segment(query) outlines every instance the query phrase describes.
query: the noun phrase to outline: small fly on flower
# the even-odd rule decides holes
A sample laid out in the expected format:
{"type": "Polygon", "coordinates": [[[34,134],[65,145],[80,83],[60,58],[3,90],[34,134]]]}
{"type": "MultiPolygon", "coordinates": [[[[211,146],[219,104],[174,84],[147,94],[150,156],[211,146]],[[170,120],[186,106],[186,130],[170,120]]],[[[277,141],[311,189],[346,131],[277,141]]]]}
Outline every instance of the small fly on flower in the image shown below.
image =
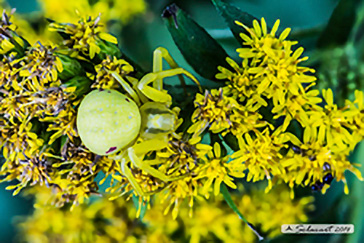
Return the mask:
{"type": "Polygon", "coordinates": [[[312,191],[317,191],[321,190],[324,186],[326,184],[330,186],[332,181],[334,178],[331,172],[331,167],[329,163],[325,162],[323,167],[323,171],[328,173],[323,177],[322,181],[316,181],[316,183],[315,184],[311,186],[312,191]]]}

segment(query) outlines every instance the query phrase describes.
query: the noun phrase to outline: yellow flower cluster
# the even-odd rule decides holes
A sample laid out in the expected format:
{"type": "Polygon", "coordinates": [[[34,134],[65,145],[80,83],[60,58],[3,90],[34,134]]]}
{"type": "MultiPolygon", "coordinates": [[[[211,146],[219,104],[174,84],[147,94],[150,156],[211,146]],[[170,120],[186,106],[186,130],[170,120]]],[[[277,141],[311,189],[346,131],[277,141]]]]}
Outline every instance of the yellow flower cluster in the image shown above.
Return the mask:
{"type": "MultiPolygon", "coordinates": [[[[226,58],[233,71],[223,67],[219,67],[220,73],[216,74],[217,79],[224,80],[225,86],[219,90],[206,91],[205,96],[197,94],[195,100],[196,109],[192,117],[193,124],[187,131],[195,136],[203,134],[207,131],[221,134],[224,139],[235,151],[231,156],[232,162],[243,172],[233,177],[245,177],[247,181],[259,181],[265,179],[269,180],[268,191],[274,183],[284,181],[292,188],[297,185],[311,186],[315,190],[327,189],[333,179],[346,183],[344,172],[348,170],[355,174],[361,181],[363,179],[359,171],[348,160],[348,155],[363,138],[363,121],[359,114],[364,104],[362,91],[355,91],[356,98],[354,102],[346,101],[346,105],[342,108],[338,108],[334,101],[333,93],[330,89],[322,91],[323,100],[318,90],[313,89],[316,77],[308,75],[316,70],[298,65],[308,59],[300,55],[304,52],[302,47],[296,48],[292,47],[298,42],[286,40],[291,29],[286,29],[276,38],[276,34],[280,20],[276,21],[270,33],[263,17],[260,22],[254,19],[252,29],[239,22],[235,23],[242,26],[246,33],[241,33],[243,48],[236,49],[242,59],[241,67],[232,59],[226,58]],[[229,134],[233,134],[236,138],[232,140],[229,134]]],[[[349,190],[346,185],[345,192],[349,190]]]]}
{"type": "Polygon", "coordinates": [[[66,207],[60,208],[48,207],[44,205],[50,192],[43,188],[35,188],[33,193],[37,195],[36,200],[36,209],[32,216],[25,219],[18,225],[22,239],[28,242],[41,242],[43,243],[61,241],[62,242],[71,242],[75,243],[80,242],[137,242],[137,239],[142,236],[145,229],[138,224],[135,220],[135,208],[123,199],[112,201],[105,199],[98,200],[90,205],[85,204],[75,208],[72,212],[66,207]]]}
{"type": "Polygon", "coordinates": [[[89,56],[92,59],[101,51],[100,42],[105,41],[115,44],[117,44],[117,39],[111,35],[107,33],[101,31],[99,23],[100,19],[100,15],[96,19],[86,18],[81,19],[76,25],[52,23],[50,25],[50,30],[60,32],[70,37],[64,41],[64,45],[70,49],[66,50],[72,52],[68,55],[71,57],[77,57],[81,58],[81,55],[89,56]]]}
{"type": "Polygon", "coordinates": [[[118,59],[114,56],[112,60],[108,55],[101,63],[95,66],[96,73],[96,80],[94,84],[92,86],[93,88],[104,89],[114,89],[119,86],[118,85],[118,84],[112,76],[110,72],[115,72],[119,74],[123,77],[128,74],[134,71],[134,68],[126,61],[122,59],[118,59]]]}
{"type": "MultiPolygon", "coordinates": [[[[363,136],[364,106],[363,93],[357,90],[354,102],[347,101],[346,106],[340,109],[335,105],[332,90],[324,90],[322,101],[319,91],[312,89],[316,78],[307,74],[315,71],[298,65],[307,58],[300,58],[303,48],[293,49],[294,42],[286,40],[289,30],[283,31],[279,38],[274,37],[279,25],[279,20],[268,34],[265,20],[253,21],[253,28],[243,27],[249,35],[241,34],[244,47],[237,50],[243,59],[241,67],[231,59],[226,59],[234,71],[221,67],[216,77],[225,81],[224,87],[197,94],[194,104],[196,108],[192,116],[192,124],[183,121],[179,110],[168,91],[163,88],[163,78],[183,74],[199,84],[192,75],[177,65],[165,49],[159,48],[155,51],[153,71],[140,78],[136,74],[137,70],[125,60],[116,46],[116,38],[102,31],[99,18],[82,18],[77,24],[51,23],[51,29],[61,34],[63,41],[60,45],[44,45],[38,43],[29,47],[26,41],[17,36],[5,12],[0,26],[8,35],[0,40],[2,48],[0,71],[0,141],[5,161],[0,170],[1,182],[17,180],[18,184],[7,187],[15,190],[15,194],[25,187],[39,185],[52,189],[48,194],[47,204],[62,206],[72,204],[71,208],[82,215],[84,208],[76,209],[75,205],[84,203],[92,194],[100,195],[99,185],[105,185],[105,197],[119,201],[121,196],[139,200],[139,210],[135,212],[139,217],[142,206],[156,202],[165,214],[170,212],[175,220],[180,211],[191,216],[194,204],[203,204],[204,198],[219,197],[221,185],[237,189],[236,178],[243,178],[250,182],[268,180],[267,191],[283,181],[292,188],[298,185],[311,186],[316,190],[327,189],[333,179],[346,182],[344,173],[347,169],[362,179],[360,173],[346,158],[363,136]],[[77,110],[82,100],[93,89],[112,89],[122,92],[126,97],[124,102],[134,101],[141,115],[141,127],[137,138],[114,154],[107,156],[96,155],[88,150],[78,136],[76,125],[77,110]],[[163,58],[170,66],[171,70],[163,70],[163,58]],[[188,207],[180,207],[187,202],[188,207]]],[[[276,206],[281,202],[292,203],[292,221],[299,219],[304,221],[303,208],[311,201],[307,199],[296,205],[293,201],[287,202],[287,192],[277,195],[276,206]]],[[[254,207],[250,205],[263,200],[263,196],[257,198],[243,199],[241,210],[250,207],[262,212],[266,206],[254,207]]],[[[190,233],[193,242],[209,235],[215,229],[211,228],[199,236],[196,230],[190,233]]],[[[226,231],[216,230],[216,237],[228,241],[226,231]]],[[[110,240],[115,238],[99,239],[96,234],[84,241],[110,240]]],[[[116,240],[127,239],[130,235],[121,233],[116,240]]],[[[100,213],[99,209],[90,212],[91,219],[100,213]]],[[[262,224],[266,222],[248,219],[253,223],[262,224]]],[[[112,205],[117,202],[102,202],[106,205],[112,205]]],[[[101,232],[115,232],[105,228],[101,232]]],[[[222,216],[221,212],[216,212],[216,217],[222,216]]],[[[90,228],[93,233],[99,229],[90,228]]],[[[67,225],[60,227],[66,231],[67,225]]]]}
{"type": "Polygon", "coordinates": [[[79,19],[79,15],[83,16],[87,15],[91,16],[95,16],[102,12],[102,18],[106,21],[113,20],[120,21],[124,24],[128,23],[133,17],[137,15],[145,12],[146,8],[146,4],[144,0],[135,0],[131,1],[127,0],[102,0],[92,1],[92,5],[89,0],[79,0],[75,1],[69,0],[38,0],[39,3],[46,17],[62,22],[75,22],[79,19]],[[61,17],[63,19],[58,19],[61,17]],[[76,13],[77,10],[78,16],[76,13]]]}
{"type": "MultiPolygon", "coordinates": [[[[84,72],[77,60],[61,54],[58,50],[67,48],[67,46],[50,46],[37,43],[31,47],[27,47],[23,41],[23,45],[14,46],[1,56],[0,75],[0,142],[5,160],[0,172],[2,182],[7,181],[18,180],[18,184],[8,186],[7,189],[15,189],[14,194],[18,193],[22,188],[39,184],[54,188],[51,203],[60,206],[68,202],[76,204],[81,203],[93,193],[97,193],[98,187],[94,179],[98,172],[112,170],[113,164],[106,158],[101,158],[99,164],[95,165],[96,156],[85,148],[78,137],[76,126],[76,114],[77,106],[80,102],[83,94],[89,90],[91,82],[87,77],[78,77],[84,72]]],[[[2,18],[5,22],[0,26],[6,28],[10,18],[4,11],[2,18]]],[[[8,41],[13,42],[17,32],[12,32],[8,41]]],[[[82,49],[86,53],[91,53],[87,48],[92,48],[88,45],[82,49]]]]}
{"type": "MultiPolygon", "coordinates": [[[[99,30],[99,19],[81,19],[78,24],[65,24],[51,23],[51,28],[61,33],[64,39],[63,44],[50,46],[39,43],[29,48],[25,47],[18,52],[13,48],[3,55],[0,88],[1,92],[0,125],[1,144],[5,160],[0,172],[3,181],[20,181],[7,189],[15,189],[15,194],[29,185],[44,185],[53,189],[48,202],[56,206],[62,206],[69,203],[75,205],[82,203],[91,195],[100,193],[98,186],[111,179],[105,191],[112,200],[128,193],[128,198],[138,195],[134,187],[138,187],[146,194],[139,198],[141,204],[152,200],[152,195],[159,193],[165,195],[159,198],[165,212],[172,211],[172,215],[176,219],[180,207],[187,200],[191,211],[195,199],[208,198],[212,192],[210,186],[214,185],[213,193],[218,196],[221,182],[234,189],[233,177],[238,177],[242,172],[241,167],[229,161],[229,157],[218,141],[209,145],[202,143],[199,135],[192,136],[182,133],[176,133],[183,119],[177,117],[180,109],[175,107],[168,111],[161,105],[150,108],[150,112],[157,112],[173,114],[173,129],[167,137],[167,146],[147,152],[140,157],[141,162],[149,166],[148,168],[129,163],[128,167],[131,177],[127,177],[121,159],[126,150],[114,156],[98,156],[90,152],[82,143],[77,133],[76,123],[77,109],[85,94],[94,88],[102,89],[109,88],[120,90],[131,99],[140,97],[139,102],[148,103],[149,99],[138,89],[139,81],[134,75],[135,70],[126,60],[118,58],[121,54],[110,55],[107,49],[100,49],[106,45],[112,47],[115,39],[99,30]],[[84,69],[78,60],[94,63],[88,69],[84,69]],[[95,179],[98,175],[99,184],[95,179]]],[[[143,150],[149,149],[141,146],[145,139],[140,137],[135,144],[143,150]]],[[[168,93],[164,90],[156,95],[172,100],[168,93]]],[[[213,96],[208,96],[215,103],[213,96]]],[[[232,97],[229,102],[234,103],[232,97]]],[[[175,65],[171,59],[170,64],[175,65]]]]}
{"type": "MultiPolygon", "coordinates": [[[[142,222],[134,219],[135,209],[131,202],[127,202],[122,198],[112,201],[101,199],[88,205],[84,205],[76,208],[71,212],[66,208],[53,208],[41,207],[47,193],[39,193],[37,197],[37,207],[34,214],[19,223],[21,235],[25,241],[40,242],[52,242],[56,240],[64,242],[138,242],[142,241],[151,242],[165,242],[184,241],[193,243],[210,241],[229,242],[255,242],[256,237],[246,225],[242,224],[238,216],[232,212],[219,195],[213,202],[199,202],[195,209],[195,216],[192,221],[187,209],[182,209],[177,220],[167,219],[159,209],[160,205],[153,209],[148,210],[142,222]]],[[[313,210],[313,197],[305,197],[298,200],[290,200],[288,188],[280,186],[271,191],[268,196],[260,190],[255,190],[240,197],[235,196],[234,200],[239,208],[251,221],[255,225],[259,226],[261,231],[266,234],[268,238],[272,238],[280,234],[281,223],[303,223],[308,220],[306,213],[313,210]]]]}
{"type": "MultiPolygon", "coordinates": [[[[97,1],[79,0],[75,1],[69,0],[37,0],[41,10],[37,15],[41,22],[35,31],[30,23],[29,16],[22,14],[15,14],[15,25],[20,27],[19,34],[30,42],[32,45],[38,41],[42,41],[42,43],[48,44],[50,40],[53,41],[58,40],[57,36],[47,30],[46,26],[42,24],[44,18],[63,23],[76,22],[80,19],[80,16],[96,16],[102,13],[102,18],[107,22],[113,22],[123,26],[131,22],[134,17],[145,13],[147,6],[144,0],[95,0],[97,1]]],[[[6,9],[10,9],[10,6],[5,1],[1,0],[0,3],[0,7],[6,9]]],[[[106,27],[105,25],[101,27],[104,31],[106,27]]]]}

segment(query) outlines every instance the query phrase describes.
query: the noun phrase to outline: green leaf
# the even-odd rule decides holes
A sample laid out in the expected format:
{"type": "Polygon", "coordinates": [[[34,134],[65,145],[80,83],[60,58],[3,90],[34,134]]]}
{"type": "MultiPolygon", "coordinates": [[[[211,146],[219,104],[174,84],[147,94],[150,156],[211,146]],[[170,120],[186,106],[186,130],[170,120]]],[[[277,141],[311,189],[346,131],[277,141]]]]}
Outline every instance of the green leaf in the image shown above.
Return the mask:
{"type": "Polygon", "coordinates": [[[84,76],[76,76],[74,77],[63,84],[62,86],[67,87],[76,87],[76,89],[74,93],[77,97],[81,97],[83,95],[87,93],[91,90],[91,86],[92,82],[91,80],[84,76]]]}
{"type": "Polygon", "coordinates": [[[142,220],[146,213],[147,209],[148,202],[147,201],[143,201],[140,205],[139,199],[140,201],[140,197],[138,196],[133,195],[132,200],[136,209],[137,209],[137,212],[140,211],[138,219],[139,218],[142,222],[142,220]]]}
{"type": "Polygon", "coordinates": [[[259,240],[263,240],[264,238],[260,235],[252,224],[248,222],[239,210],[238,208],[232,199],[230,194],[227,188],[224,183],[222,183],[220,188],[221,192],[223,195],[225,200],[232,210],[238,215],[240,219],[244,221],[248,226],[256,235],[259,239],[259,240]]]}
{"type": "Polygon", "coordinates": [[[333,47],[343,45],[347,42],[351,31],[355,22],[356,16],[356,10],[358,6],[361,1],[359,0],[341,0],[338,4],[331,16],[328,24],[322,33],[318,40],[317,45],[320,48],[333,47]]]}
{"type": "Polygon", "coordinates": [[[258,19],[251,15],[241,10],[235,6],[231,4],[225,2],[221,0],[212,0],[212,1],[220,15],[222,16],[233,34],[238,41],[241,42],[240,33],[243,33],[248,34],[246,30],[236,24],[235,21],[238,21],[249,27],[253,27],[253,20],[258,20],[256,21],[260,22],[258,19]]]}
{"type": "Polygon", "coordinates": [[[239,146],[237,138],[231,133],[226,134],[223,138],[224,138],[224,142],[234,151],[238,151],[240,149],[239,146]]]}
{"type": "Polygon", "coordinates": [[[63,80],[67,80],[75,76],[83,75],[84,71],[81,65],[76,59],[68,57],[68,56],[58,53],[57,55],[60,60],[61,60],[63,68],[63,70],[60,74],[59,72],[59,78],[63,80]]]}
{"type": "Polygon", "coordinates": [[[190,64],[199,75],[208,79],[221,82],[215,78],[215,74],[218,72],[217,67],[220,66],[228,67],[226,60],[228,56],[224,49],[207,33],[207,31],[200,26],[183,11],[174,4],[172,4],[164,10],[162,16],[169,31],[175,43],[188,63],[190,64]]]}
{"type": "MultiPolygon", "coordinates": [[[[349,195],[350,197],[350,206],[352,210],[350,222],[355,225],[355,233],[348,235],[347,242],[363,242],[364,238],[364,204],[362,200],[364,197],[364,182],[354,177],[352,188],[349,195]]],[[[363,167],[364,163],[363,161],[364,153],[364,141],[363,141],[357,145],[355,153],[353,160],[355,162],[361,162],[361,167],[360,169],[363,175],[364,173],[363,167]]]]}

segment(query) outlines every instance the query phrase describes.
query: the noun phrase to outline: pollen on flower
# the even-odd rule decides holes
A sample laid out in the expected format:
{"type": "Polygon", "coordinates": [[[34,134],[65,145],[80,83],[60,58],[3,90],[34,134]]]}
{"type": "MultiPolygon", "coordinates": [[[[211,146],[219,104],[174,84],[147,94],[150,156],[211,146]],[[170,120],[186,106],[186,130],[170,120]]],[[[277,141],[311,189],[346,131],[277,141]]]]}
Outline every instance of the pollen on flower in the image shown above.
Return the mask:
{"type": "Polygon", "coordinates": [[[196,109],[192,116],[192,121],[195,123],[189,128],[188,132],[197,135],[203,133],[206,129],[211,131],[215,133],[223,132],[230,128],[231,126],[230,116],[232,115],[234,109],[237,104],[235,100],[227,97],[223,95],[222,89],[218,90],[211,90],[211,92],[206,91],[204,95],[198,93],[196,96],[195,103],[196,109]]]}
{"type": "Polygon", "coordinates": [[[103,41],[105,41],[116,44],[118,40],[113,36],[107,33],[101,31],[100,23],[100,15],[94,19],[90,18],[83,18],[76,24],[68,24],[50,23],[50,31],[56,31],[67,35],[70,37],[64,41],[64,45],[68,47],[70,52],[70,57],[77,57],[82,58],[83,55],[92,59],[94,58],[96,54],[100,53],[101,49],[99,45],[103,41]]]}

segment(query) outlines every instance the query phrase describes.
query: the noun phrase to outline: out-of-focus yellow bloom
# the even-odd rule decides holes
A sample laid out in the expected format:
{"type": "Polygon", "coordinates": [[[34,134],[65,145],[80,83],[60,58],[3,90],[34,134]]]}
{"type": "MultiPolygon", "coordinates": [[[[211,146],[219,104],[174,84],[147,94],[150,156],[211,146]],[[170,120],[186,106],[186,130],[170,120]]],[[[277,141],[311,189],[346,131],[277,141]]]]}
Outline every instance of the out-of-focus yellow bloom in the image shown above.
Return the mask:
{"type": "MultiPolygon", "coordinates": [[[[176,242],[184,241],[193,243],[210,241],[233,242],[256,242],[256,237],[251,231],[228,206],[223,200],[221,196],[216,197],[214,201],[199,201],[195,206],[194,218],[191,218],[188,208],[182,208],[176,221],[165,216],[160,208],[160,204],[146,213],[142,222],[134,218],[136,211],[132,203],[119,198],[113,201],[100,199],[87,205],[80,206],[69,212],[68,207],[60,208],[53,208],[41,206],[47,201],[48,193],[43,189],[37,193],[36,208],[33,215],[25,219],[19,220],[20,231],[24,240],[35,242],[49,242],[60,241],[77,243],[82,242],[139,242],[143,241],[150,242],[176,242]]],[[[259,227],[259,231],[266,234],[268,238],[272,238],[280,234],[280,227],[282,222],[289,223],[305,223],[308,219],[306,213],[313,210],[313,197],[305,197],[294,200],[289,199],[289,192],[286,187],[280,186],[272,190],[268,195],[256,189],[250,193],[246,193],[241,197],[234,195],[233,198],[238,207],[253,224],[259,227]]]]}
{"type": "MultiPolygon", "coordinates": [[[[243,215],[254,225],[259,225],[261,228],[261,232],[265,232],[270,239],[280,235],[282,222],[286,224],[304,223],[308,221],[307,212],[315,210],[313,204],[314,198],[311,196],[302,198],[295,200],[291,200],[289,190],[283,186],[279,186],[273,189],[268,194],[264,194],[261,190],[254,190],[249,194],[244,194],[238,203],[238,206],[243,215]]],[[[246,231],[247,234],[253,235],[252,231],[246,231]]]]}
{"type": "Polygon", "coordinates": [[[347,110],[343,112],[347,118],[346,121],[346,125],[349,129],[353,131],[353,139],[355,142],[351,144],[350,148],[354,150],[354,145],[356,144],[364,138],[364,95],[362,91],[356,90],[355,93],[355,98],[354,102],[350,102],[349,100],[346,100],[346,104],[347,110]]]}
{"type": "MultiPolygon", "coordinates": [[[[220,195],[212,201],[198,201],[195,206],[193,219],[190,216],[190,212],[185,208],[181,208],[177,221],[166,218],[159,210],[150,209],[142,220],[148,224],[148,229],[152,232],[163,232],[169,236],[170,240],[187,241],[195,243],[200,242],[216,241],[227,242],[256,242],[256,237],[247,225],[242,222],[239,218],[227,205],[220,195]]],[[[253,225],[258,226],[259,231],[267,235],[268,238],[273,238],[279,235],[282,222],[293,223],[302,223],[307,222],[308,218],[306,213],[314,209],[313,203],[314,197],[304,197],[300,199],[291,200],[289,196],[289,191],[287,187],[282,186],[278,186],[266,194],[261,190],[253,189],[250,194],[245,193],[241,198],[233,194],[233,198],[239,209],[243,214],[253,225]]],[[[150,235],[152,233],[148,233],[147,240],[150,235]]]]}
{"type": "Polygon", "coordinates": [[[89,0],[79,0],[75,1],[69,0],[38,0],[44,12],[45,17],[53,19],[59,22],[74,22],[78,20],[80,15],[95,16],[102,12],[102,17],[105,21],[114,20],[120,21],[124,24],[128,23],[133,17],[144,12],[146,8],[146,4],[144,0],[99,0],[95,1],[91,4],[89,0]],[[78,14],[75,14],[77,10],[78,14]]]}
{"type": "MultiPolygon", "coordinates": [[[[122,25],[128,24],[134,17],[142,14],[146,11],[147,5],[144,0],[99,0],[95,1],[81,0],[74,1],[68,0],[37,0],[42,10],[38,12],[33,12],[31,16],[20,14],[15,14],[14,24],[19,28],[18,33],[20,35],[29,41],[32,45],[39,41],[45,44],[48,44],[50,40],[58,40],[58,36],[44,28],[46,26],[40,25],[37,30],[32,27],[29,20],[31,17],[41,19],[48,18],[55,21],[63,23],[70,22],[75,22],[79,20],[80,16],[96,16],[101,13],[105,22],[117,21],[122,25]]],[[[10,6],[3,1],[0,1],[0,6],[5,9],[10,9],[10,6]]],[[[0,46],[10,48],[9,42],[0,42],[0,46]]],[[[106,26],[103,27],[105,30],[106,26]]]]}
{"type": "Polygon", "coordinates": [[[39,242],[43,243],[52,242],[70,242],[74,243],[83,242],[96,242],[100,243],[109,242],[137,242],[138,238],[143,235],[143,226],[134,220],[135,210],[133,206],[121,199],[113,201],[109,201],[106,199],[101,199],[89,205],[85,205],[77,207],[71,212],[67,207],[61,208],[47,207],[41,206],[49,193],[38,191],[37,206],[33,215],[20,223],[19,226],[23,240],[30,242],[39,242]]]}

